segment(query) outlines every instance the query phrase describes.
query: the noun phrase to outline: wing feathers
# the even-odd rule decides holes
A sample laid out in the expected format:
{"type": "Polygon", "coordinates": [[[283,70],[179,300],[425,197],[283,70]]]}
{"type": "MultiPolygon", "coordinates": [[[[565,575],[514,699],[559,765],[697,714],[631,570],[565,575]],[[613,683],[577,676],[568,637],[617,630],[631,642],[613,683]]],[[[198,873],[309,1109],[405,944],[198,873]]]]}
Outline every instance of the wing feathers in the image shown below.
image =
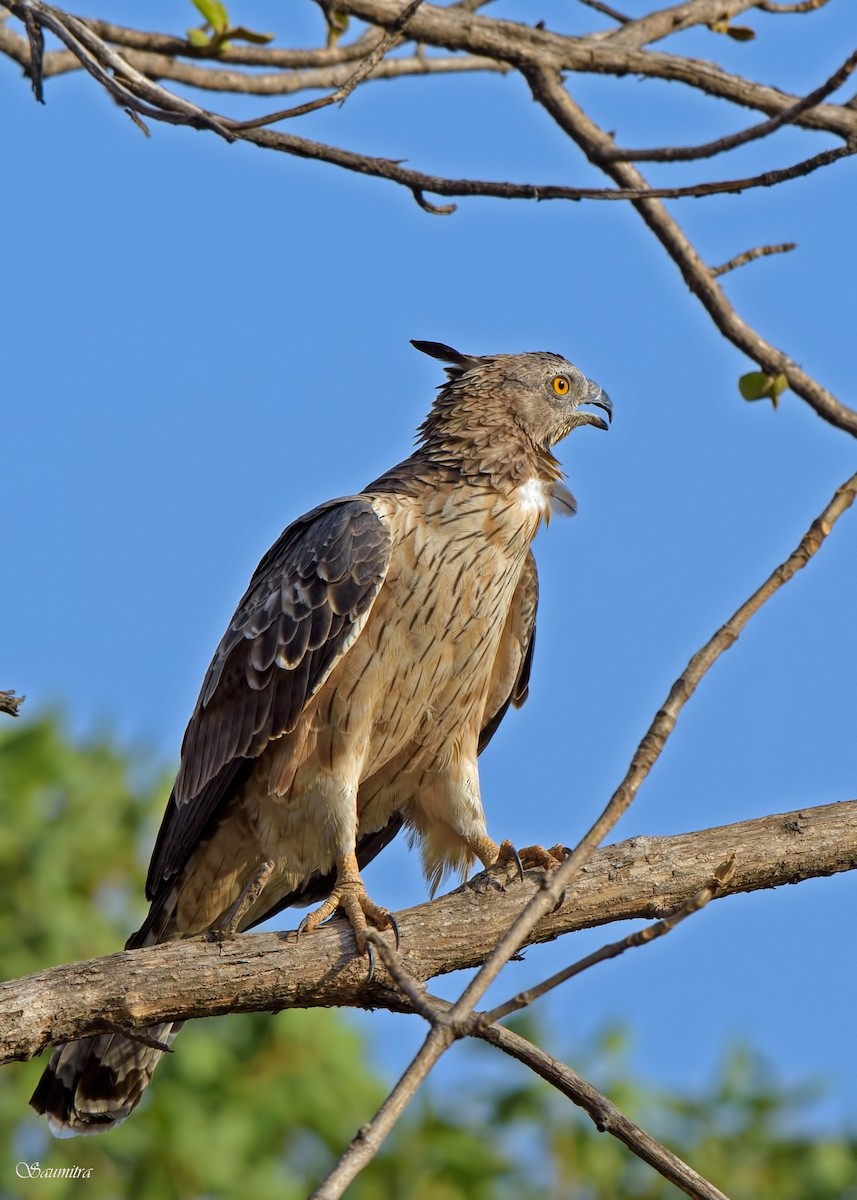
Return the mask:
{"type": "Polygon", "coordinates": [[[478,741],[478,753],[482,752],[490,741],[510,706],[520,707],[527,698],[535,639],[536,614],[538,599],[538,582],[535,559],[529,551],[511,606],[496,658],[484,718],[484,725],[478,741]]]}
{"type": "Polygon", "coordinates": [[[182,866],[201,833],[231,792],[228,782],[230,768],[260,755],[270,741],[294,729],[304,708],[362,628],[387,572],[391,547],[390,532],[364,496],[324,504],[289,527],[262,560],[214,656],[184,738],[179,773],[152,860],[147,888],[155,895],[182,866]]]}

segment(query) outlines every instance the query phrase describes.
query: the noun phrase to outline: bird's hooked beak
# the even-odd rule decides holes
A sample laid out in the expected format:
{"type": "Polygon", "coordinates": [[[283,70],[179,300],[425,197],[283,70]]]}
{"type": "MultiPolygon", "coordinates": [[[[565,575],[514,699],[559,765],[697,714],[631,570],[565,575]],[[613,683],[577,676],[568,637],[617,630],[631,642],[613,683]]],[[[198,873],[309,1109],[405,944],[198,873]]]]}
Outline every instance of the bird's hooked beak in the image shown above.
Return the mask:
{"type": "Polygon", "coordinates": [[[612,418],[613,404],[607,393],[596,383],[587,379],[584,397],[577,403],[590,405],[601,408],[607,415],[607,421],[597,415],[576,408],[572,420],[572,428],[585,424],[590,424],[606,431],[612,418]]]}

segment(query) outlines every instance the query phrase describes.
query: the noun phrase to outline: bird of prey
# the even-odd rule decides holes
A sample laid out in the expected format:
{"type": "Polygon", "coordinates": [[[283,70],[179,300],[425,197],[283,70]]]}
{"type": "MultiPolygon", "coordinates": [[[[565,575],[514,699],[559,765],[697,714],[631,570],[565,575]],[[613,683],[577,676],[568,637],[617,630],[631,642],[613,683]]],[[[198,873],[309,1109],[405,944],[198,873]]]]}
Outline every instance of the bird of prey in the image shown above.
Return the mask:
{"type": "MultiPolygon", "coordinates": [[[[436,342],[414,341],[415,348],[444,362],[447,378],[420,428],[416,450],[358,494],[324,503],[290,525],[261,561],[214,656],[182,742],[180,766],[151,859],[146,888],[151,910],[127,949],[226,928],[247,929],[289,905],[322,903],[301,925],[309,930],[341,908],[363,952],[368,927],[388,928],[392,918],[367,896],[359,871],[404,827],[421,848],[423,868],[434,892],[447,869],[465,872],[477,860],[489,867],[512,848],[487,836],[476,760],[509,708],[526,699],[534,642],[538,583],[530,542],[552,512],[573,513],[576,506],[551,447],[580,424],[607,429],[605,419],[580,407],[591,404],[612,415],[610,398],[565,358],[549,352],[471,356],[436,342]]],[[[124,1120],[136,1106],[161,1055],[181,1026],[161,1023],[146,1030],[146,1041],[112,1032],[58,1046],[30,1101],[58,1136],[101,1132],[124,1120]]],[[[535,846],[527,857],[546,866],[550,853],[535,846]]]]}

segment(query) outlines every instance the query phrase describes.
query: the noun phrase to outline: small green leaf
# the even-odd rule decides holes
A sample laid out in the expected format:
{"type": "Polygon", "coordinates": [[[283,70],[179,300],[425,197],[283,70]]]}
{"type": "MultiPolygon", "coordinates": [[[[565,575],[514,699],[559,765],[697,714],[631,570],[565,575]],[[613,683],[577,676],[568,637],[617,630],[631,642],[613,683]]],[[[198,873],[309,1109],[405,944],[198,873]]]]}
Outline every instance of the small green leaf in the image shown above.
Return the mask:
{"type": "Polygon", "coordinates": [[[229,25],[228,13],[225,5],[218,0],[192,0],[193,4],[215,31],[222,34],[226,31],[229,25]]]}
{"type": "Polygon", "coordinates": [[[754,371],[741,376],[739,380],[739,389],[743,398],[748,401],[754,401],[762,399],[770,399],[776,409],[779,402],[779,397],[788,387],[787,377],[782,373],[773,376],[761,371],[754,371]]]}
{"type": "Polygon", "coordinates": [[[765,398],[770,377],[763,372],[754,371],[741,376],[739,380],[739,389],[743,398],[749,402],[765,398]]]}
{"type": "Polygon", "coordinates": [[[187,40],[193,46],[200,48],[207,48],[210,44],[210,40],[208,35],[204,29],[196,28],[187,30],[187,40]]]}
{"type": "Polygon", "coordinates": [[[737,41],[745,42],[755,39],[757,33],[750,27],[729,25],[725,31],[729,37],[737,41]]]}
{"type": "Polygon", "coordinates": [[[349,15],[331,6],[324,9],[324,14],[328,25],[327,38],[327,47],[329,48],[335,45],[342,36],[347,32],[349,25],[349,15]]]}

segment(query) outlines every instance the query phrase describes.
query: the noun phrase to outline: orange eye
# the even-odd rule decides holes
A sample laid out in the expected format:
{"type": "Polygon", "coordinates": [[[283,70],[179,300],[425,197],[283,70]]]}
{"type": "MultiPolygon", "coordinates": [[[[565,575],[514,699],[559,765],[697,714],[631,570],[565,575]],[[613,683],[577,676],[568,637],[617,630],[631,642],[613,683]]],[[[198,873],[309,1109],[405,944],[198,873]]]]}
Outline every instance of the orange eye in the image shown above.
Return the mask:
{"type": "Polygon", "coordinates": [[[570,389],[570,384],[568,378],[562,375],[559,375],[553,378],[552,385],[555,394],[563,397],[567,395],[570,389]]]}

